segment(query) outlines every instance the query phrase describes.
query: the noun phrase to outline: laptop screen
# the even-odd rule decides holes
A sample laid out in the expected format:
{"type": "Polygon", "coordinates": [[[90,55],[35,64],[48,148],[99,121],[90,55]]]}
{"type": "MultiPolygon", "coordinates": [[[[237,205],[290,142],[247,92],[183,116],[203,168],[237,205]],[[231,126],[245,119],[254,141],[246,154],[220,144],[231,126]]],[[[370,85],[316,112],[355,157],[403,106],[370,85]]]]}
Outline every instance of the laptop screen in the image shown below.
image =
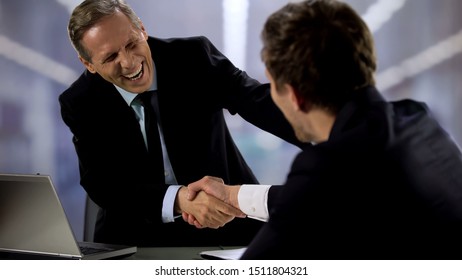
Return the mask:
{"type": "Polygon", "coordinates": [[[0,174],[0,251],[9,252],[21,252],[37,254],[66,256],[80,258],[80,251],[64,211],[54,188],[50,177],[46,175],[30,175],[0,174]]]}

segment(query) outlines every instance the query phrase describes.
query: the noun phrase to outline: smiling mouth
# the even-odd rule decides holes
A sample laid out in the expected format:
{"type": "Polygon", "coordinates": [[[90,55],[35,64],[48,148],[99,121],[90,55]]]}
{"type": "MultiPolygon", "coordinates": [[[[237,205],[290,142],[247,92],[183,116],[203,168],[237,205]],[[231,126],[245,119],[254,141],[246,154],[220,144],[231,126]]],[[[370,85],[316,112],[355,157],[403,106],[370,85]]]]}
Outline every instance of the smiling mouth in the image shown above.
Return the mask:
{"type": "Polygon", "coordinates": [[[143,71],[143,64],[141,64],[139,70],[134,73],[127,75],[122,75],[127,79],[133,81],[137,80],[142,77],[143,71]]]}

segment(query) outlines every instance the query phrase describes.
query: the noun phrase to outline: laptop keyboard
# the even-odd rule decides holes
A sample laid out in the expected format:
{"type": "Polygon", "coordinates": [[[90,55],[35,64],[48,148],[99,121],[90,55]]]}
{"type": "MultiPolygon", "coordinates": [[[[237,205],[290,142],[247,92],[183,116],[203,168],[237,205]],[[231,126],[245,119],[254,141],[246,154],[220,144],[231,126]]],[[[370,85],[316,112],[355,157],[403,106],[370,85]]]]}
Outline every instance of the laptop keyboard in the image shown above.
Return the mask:
{"type": "Polygon", "coordinates": [[[83,255],[88,255],[96,253],[107,252],[111,251],[114,249],[101,247],[97,248],[83,245],[80,245],[80,250],[83,255]]]}

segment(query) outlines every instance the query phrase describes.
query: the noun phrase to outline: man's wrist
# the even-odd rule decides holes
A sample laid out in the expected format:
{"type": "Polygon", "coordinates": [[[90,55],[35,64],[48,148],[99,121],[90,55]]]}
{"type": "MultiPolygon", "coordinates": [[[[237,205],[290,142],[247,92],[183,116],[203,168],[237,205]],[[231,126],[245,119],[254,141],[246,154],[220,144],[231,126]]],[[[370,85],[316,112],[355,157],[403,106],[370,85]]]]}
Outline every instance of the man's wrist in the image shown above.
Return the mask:
{"type": "Polygon", "coordinates": [[[238,195],[241,185],[232,185],[234,186],[229,186],[229,201],[228,203],[234,207],[238,209],[240,209],[239,206],[238,195]]]}

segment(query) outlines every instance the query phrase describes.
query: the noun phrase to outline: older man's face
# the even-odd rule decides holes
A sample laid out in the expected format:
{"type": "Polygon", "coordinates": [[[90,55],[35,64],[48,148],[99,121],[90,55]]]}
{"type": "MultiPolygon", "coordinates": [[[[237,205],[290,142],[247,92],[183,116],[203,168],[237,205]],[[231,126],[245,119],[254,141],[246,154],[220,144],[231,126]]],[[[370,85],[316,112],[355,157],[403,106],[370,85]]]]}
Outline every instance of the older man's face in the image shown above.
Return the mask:
{"type": "Polygon", "coordinates": [[[136,28],[131,22],[127,16],[118,11],[115,15],[109,16],[104,18],[85,33],[82,39],[83,44],[91,57],[91,61],[87,61],[80,57],[81,61],[90,72],[99,74],[106,80],[130,92],[136,93],[140,93],[149,89],[153,81],[153,65],[150,48],[147,43],[147,34],[142,24],[142,29],[136,28]]]}

